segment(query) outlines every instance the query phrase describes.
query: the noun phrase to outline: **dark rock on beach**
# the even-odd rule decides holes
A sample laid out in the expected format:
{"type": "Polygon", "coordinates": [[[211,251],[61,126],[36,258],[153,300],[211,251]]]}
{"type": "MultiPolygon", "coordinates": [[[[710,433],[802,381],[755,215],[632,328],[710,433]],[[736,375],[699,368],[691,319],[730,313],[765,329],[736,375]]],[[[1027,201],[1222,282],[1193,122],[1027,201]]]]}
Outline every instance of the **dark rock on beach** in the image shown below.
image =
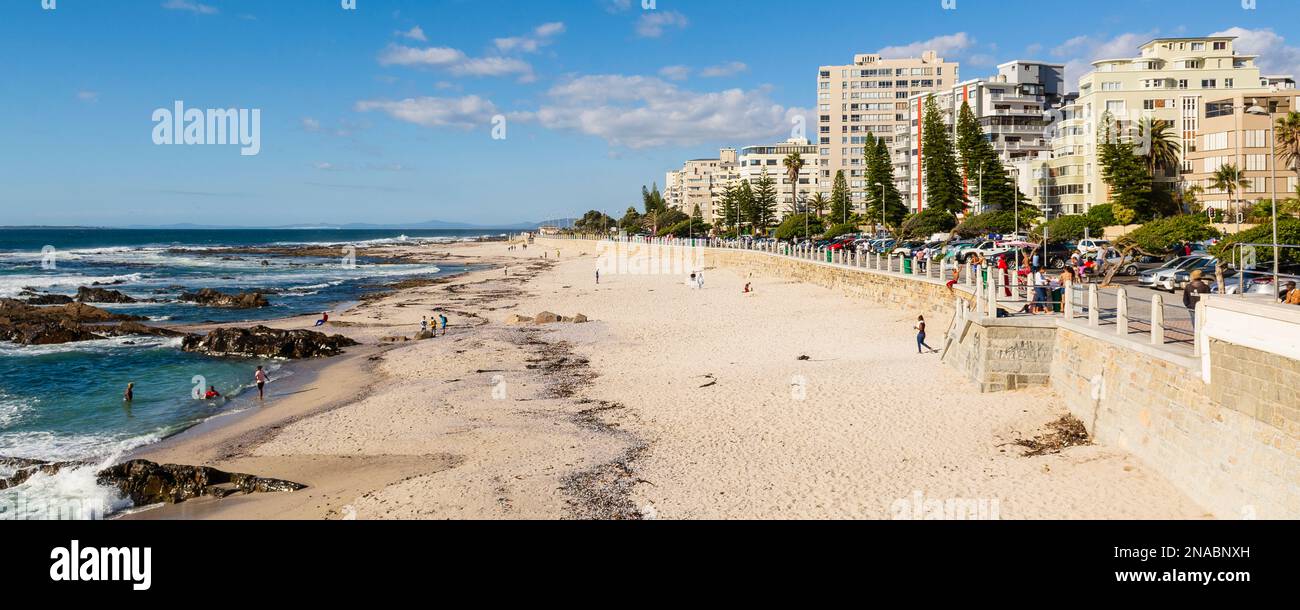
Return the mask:
{"type": "Polygon", "coordinates": [[[205,495],[224,497],[233,493],[243,493],[290,492],[305,489],[305,485],[282,480],[264,478],[242,473],[230,473],[208,467],[162,465],[142,460],[134,460],[99,471],[97,481],[102,485],[115,486],[137,506],[165,503],[174,504],[205,495]]]}
{"type": "Polygon", "coordinates": [[[47,306],[50,305],[63,305],[73,303],[74,301],[73,297],[65,295],[32,293],[24,293],[22,301],[29,305],[47,306]]]}
{"type": "Polygon", "coordinates": [[[179,332],[150,327],[138,323],[146,318],[122,314],[117,314],[82,303],[71,303],[58,307],[40,307],[11,299],[0,299],[0,340],[25,345],[47,345],[101,339],[108,337],[132,334],[159,336],[180,336],[179,332]]]}
{"type": "Polygon", "coordinates": [[[257,326],[252,328],[225,328],[213,330],[205,336],[191,335],[186,337],[181,347],[186,351],[221,356],[267,357],[276,358],[299,359],[330,357],[340,354],[343,348],[358,345],[358,343],[342,335],[331,336],[309,330],[288,330],[274,329],[264,326],[257,326]]]}
{"type": "Polygon", "coordinates": [[[270,303],[261,292],[248,292],[236,294],[228,294],[212,289],[203,289],[193,293],[189,292],[183,293],[178,299],[182,301],[195,303],[203,306],[236,309],[253,309],[267,307],[270,303]]]}
{"type": "Polygon", "coordinates": [[[127,304],[139,302],[137,300],[119,291],[109,289],[85,287],[84,286],[79,288],[76,297],[76,301],[84,303],[119,304],[127,304]]]}
{"type": "MultiPolygon", "coordinates": [[[[96,475],[98,484],[116,488],[138,507],[162,503],[174,504],[204,496],[224,497],[236,493],[291,492],[306,489],[305,485],[284,480],[265,478],[243,473],[231,473],[208,467],[173,465],[163,465],[143,460],[133,460],[98,471],[96,475]]],[[[39,473],[53,475],[66,468],[88,465],[80,462],[49,463],[13,458],[0,458],[0,464],[11,464],[21,468],[11,476],[0,478],[0,491],[17,486],[39,473]]]]}

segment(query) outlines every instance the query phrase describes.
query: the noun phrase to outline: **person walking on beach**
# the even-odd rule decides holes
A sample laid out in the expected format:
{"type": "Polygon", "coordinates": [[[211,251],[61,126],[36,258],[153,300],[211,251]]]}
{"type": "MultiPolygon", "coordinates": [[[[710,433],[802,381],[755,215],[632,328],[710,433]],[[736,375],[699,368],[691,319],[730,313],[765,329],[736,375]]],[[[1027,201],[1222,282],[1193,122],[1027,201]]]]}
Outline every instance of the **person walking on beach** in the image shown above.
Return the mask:
{"type": "Polygon", "coordinates": [[[926,331],[926,323],[923,315],[918,317],[917,325],[913,329],[917,331],[917,342],[918,354],[925,354],[927,349],[931,354],[938,351],[931,347],[926,343],[927,334],[926,331]]]}
{"type": "Polygon", "coordinates": [[[595,275],[595,281],[596,285],[600,285],[600,270],[596,268],[595,275]]]}
{"type": "Polygon", "coordinates": [[[257,366],[254,376],[259,395],[259,400],[264,400],[265,395],[264,390],[265,386],[270,380],[268,376],[261,365],[257,366]]]}
{"type": "Polygon", "coordinates": [[[1203,295],[1211,292],[1210,287],[1203,279],[1203,272],[1200,270],[1196,270],[1191,273],[1191,280],[1184,289],[1183,300],[1184,306],[1188,309],[1192,324],[1192,328],[1196,329],[1196,309],[1203,295]]]}
{"type": "Polygon", "coordinates": [[[123,396],[124,402],[129,403],[133,401],[133,393],[134,383],[130,381],[127,386],[123,396]]]}
{"type": "Polygon", "coordinates": [[[448,318],[443,314],[439,314],[439,321],[441,325],[442,331],[442,336],[446,337],[448,322],[448,318]]]}
{"type": "Polygon", "coordinates": [[[420,327],[421,333],[428,332],[429,320],[427,316],[423,317],[421,322],[420,327]]]}

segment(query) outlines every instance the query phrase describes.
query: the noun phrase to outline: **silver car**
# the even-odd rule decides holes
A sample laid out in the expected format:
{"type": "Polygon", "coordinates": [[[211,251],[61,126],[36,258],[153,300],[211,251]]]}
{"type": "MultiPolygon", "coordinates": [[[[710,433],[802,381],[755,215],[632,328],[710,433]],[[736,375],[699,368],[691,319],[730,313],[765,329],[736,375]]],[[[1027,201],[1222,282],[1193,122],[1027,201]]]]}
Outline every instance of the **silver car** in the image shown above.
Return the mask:
{"type": "Polygon", "coordinates": [[[1142,272],[1138,277],[1139,286],[1154,288],[1162,288],[1173,291],[1172,286],[1174,275],[1177,271],[1204,257],[1196,256],[1183,256],[1175,259],[1161,267],[1142,272]]]}

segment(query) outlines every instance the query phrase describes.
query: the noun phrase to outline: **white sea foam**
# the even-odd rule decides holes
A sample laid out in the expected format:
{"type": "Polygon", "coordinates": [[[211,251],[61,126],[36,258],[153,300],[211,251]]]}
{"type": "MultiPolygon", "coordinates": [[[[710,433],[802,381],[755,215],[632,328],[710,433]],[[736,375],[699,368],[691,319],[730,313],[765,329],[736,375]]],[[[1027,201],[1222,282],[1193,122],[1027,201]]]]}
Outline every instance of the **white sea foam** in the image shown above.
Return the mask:
{"type": "Polygon", "coordinates": [[[13,396],[0,392],[0,432],[1,432],[14,425],[27,413],[31,411],[31,406],[28,402],[13,396]]]}
{"type": "Polygon", "coordinates": [[[125,349],[178,349],[182,341],[182,337],[161,337],[128,335],[97,340],[48,345],[24,345],[0,342],[0,357],[25,357],[69,353],[102,353],[125,349]]]}
{"type": "Polygon", "coordinates": [[[81,286],[89,286],[97,282],[102,285],[132,282],[139,282],[144,276],[139,273],[107,276],[63,275],[51,274],[32,274],[12,275],[0,277],[0,298],[12,298],[18,296],[25,288],[30,287],[40,291],[61,290],[74,290],[81,286]]]}

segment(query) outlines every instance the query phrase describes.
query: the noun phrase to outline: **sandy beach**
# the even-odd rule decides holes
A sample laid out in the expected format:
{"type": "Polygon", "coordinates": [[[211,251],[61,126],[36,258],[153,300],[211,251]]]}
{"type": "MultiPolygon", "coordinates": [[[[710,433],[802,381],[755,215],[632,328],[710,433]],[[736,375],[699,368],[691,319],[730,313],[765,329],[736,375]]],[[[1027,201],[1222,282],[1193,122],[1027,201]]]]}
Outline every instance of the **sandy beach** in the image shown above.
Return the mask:
{"type": "MultiPolygon", "coordinates": [[[[886,519],[913,514],[918,501],[984,501],[1001,519],[1170,519],[1207,517],[1205,511],[1125,452],[1102,445],[1071,447],[1059,453],[1026,458],[1016,441],[1035,438],[1067,411],[1047,389],[984,395],[934,354],[917,354],[912,329],[917,313],[875,307],[818,287],[710,268],[704,290],[688,289],[681,277],[666,275],[608,275],[595,285],[595,259],[567,250],[509,249],[503,242],[438,246],[418,255],[486,265],[438,284],[409,287],[340,312],[327,329],[362,342],[346,355],[313,365],[312,378],[292,393],[276,394],[255,412],[202,426],[142,452],[140,457],[163,462],[206,465],[305,483],[306,491],[197,501],[131,514],[132,519],[506,519],[619,518],[698,519],[886,519]],[[416,342],[390,340],[415,335],[421,316],[445,309],[452,324],[446,337],[416,342]],[[510,325],[507,318],[544,312],[590,317],[584,324],[510,325]]],[[[937,346],[948,320],[930,320],[931,344],[937,346]]],[[[280,320],[272,326],[308,327],[309,319],[280,320]]]]}

